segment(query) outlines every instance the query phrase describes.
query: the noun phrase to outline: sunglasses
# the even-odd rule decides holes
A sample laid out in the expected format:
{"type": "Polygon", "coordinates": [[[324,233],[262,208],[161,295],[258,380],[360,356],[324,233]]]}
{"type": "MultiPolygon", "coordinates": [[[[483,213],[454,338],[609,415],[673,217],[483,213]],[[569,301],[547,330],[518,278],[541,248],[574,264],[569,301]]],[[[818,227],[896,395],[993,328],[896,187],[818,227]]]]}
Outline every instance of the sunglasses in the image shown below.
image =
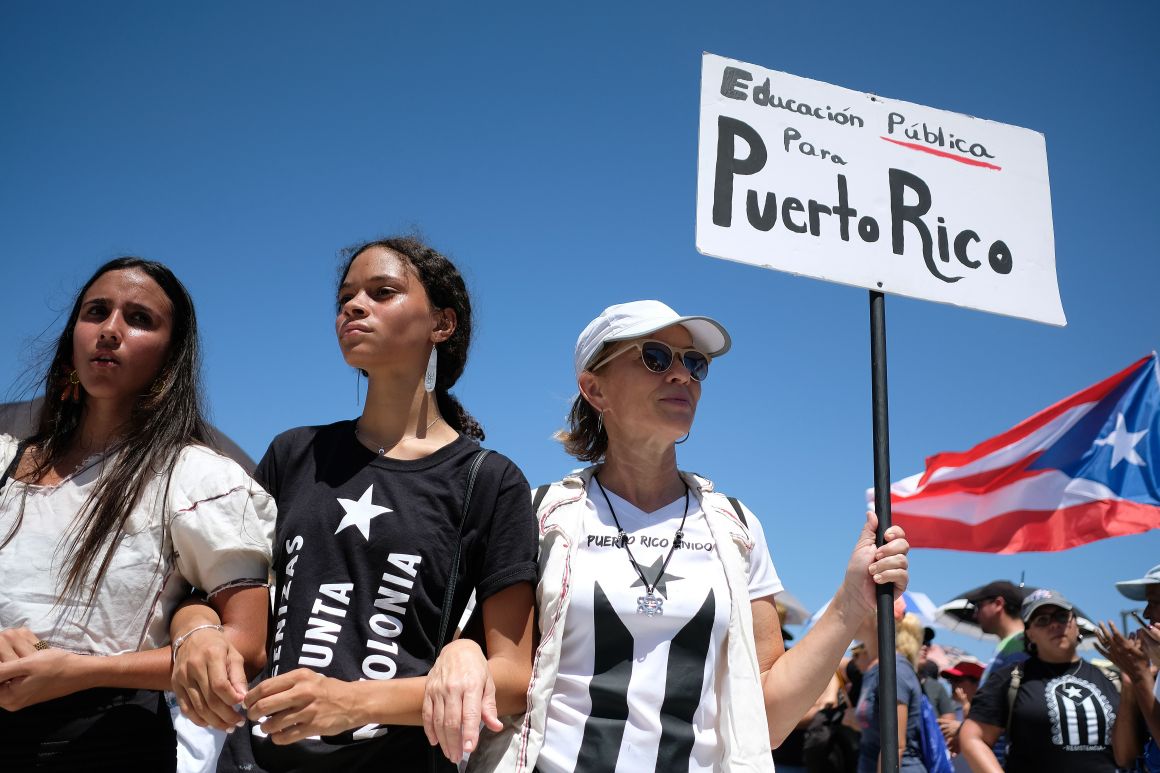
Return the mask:
{"type": "Polygon", "coordinates": [[[659,374],[666,373],[672,366],[674,361],[679,357],[692,379],[698,382],[704,381],[707,376],[710,360],[708,356],[694,348],[675,348],[663,342],[654,340],[633,341],[623,347],[614,350],[587,369],[593,372],[627,351],[634,349],[639,351],[642,363],[649,371],[659,374]]]}
{"type": "Polygon", "coordinates": [[[1039,628],[1046,627],[1054,623],[1058,623],[1064,625],[1068,624],[1072,618],[1072,611],[1060,610],[1053,613],[1046,613],[1037,615],[1030,620],[1030,626],[1039,628]]]}

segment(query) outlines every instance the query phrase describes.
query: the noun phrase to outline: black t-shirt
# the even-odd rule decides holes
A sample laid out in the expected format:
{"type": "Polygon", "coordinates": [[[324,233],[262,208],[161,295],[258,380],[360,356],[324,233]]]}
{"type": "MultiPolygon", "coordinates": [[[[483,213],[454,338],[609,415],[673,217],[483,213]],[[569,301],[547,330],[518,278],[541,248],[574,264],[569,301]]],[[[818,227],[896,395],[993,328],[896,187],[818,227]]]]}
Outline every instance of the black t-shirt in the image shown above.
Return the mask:
{"type": "MultiPolygon", "coordinates": [[[[1022,681],[1014,702],[1005,769],[1009,773],[1049,771],[1064,773],[1113,773],[1116,769],[1111,745],[1112,731],[1119,699],[1115,686],[1098,668],[1083,660],[1076,663],[1052,664],[1033,657],[1018,665],[1023,671],[1022,681]]],[[[1008,689],[1015,663],[988,677],[971,703],[970,720],[1003,728],[1008,727],[1008,689]]]]}
{"type": "MultiPolygon", "coordinates": [[[[468,470],[480,446],[463,436],[422,460],[402,461],[383,458],[364,448],[354,436],[354,421],[344,421],[329,426],[292,429],[274,440],[254,474],[278,503],[274,549],[275,593],[267,676],[305,667],[345,681],[418,677],[428,673],[439,647],[435,641],[458,534],[468,470]]],[[[479,602],[518,582],[535,582],[537,538],[528,485],[518,468],[501,454],[490,453],[479,469],[462,533],[462,556],[448,634],[455,626],[473,589],[479,602]]],[[[420,727],[371,726],[282,748],[257,734],[251,738],[256,761],[268,770],[357,770],[363,764],[418,771],[426,766],[430,748],[420,727]]]]}

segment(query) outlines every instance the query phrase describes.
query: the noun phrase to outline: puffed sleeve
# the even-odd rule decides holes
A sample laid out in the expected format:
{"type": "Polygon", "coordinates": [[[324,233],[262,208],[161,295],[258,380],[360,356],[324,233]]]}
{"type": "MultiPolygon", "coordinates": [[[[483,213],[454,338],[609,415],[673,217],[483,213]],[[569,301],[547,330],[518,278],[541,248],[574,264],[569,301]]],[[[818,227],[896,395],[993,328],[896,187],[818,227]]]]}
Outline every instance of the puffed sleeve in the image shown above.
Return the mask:
{"type": "Polygon", "coordinates": [[[190,446],[182,451],[170,482],[171,532],[178,570],[188,582],[210,594],[228,587],[267,584],[276,507],[272,498],[233,461],[202,446],[190,446]]]}

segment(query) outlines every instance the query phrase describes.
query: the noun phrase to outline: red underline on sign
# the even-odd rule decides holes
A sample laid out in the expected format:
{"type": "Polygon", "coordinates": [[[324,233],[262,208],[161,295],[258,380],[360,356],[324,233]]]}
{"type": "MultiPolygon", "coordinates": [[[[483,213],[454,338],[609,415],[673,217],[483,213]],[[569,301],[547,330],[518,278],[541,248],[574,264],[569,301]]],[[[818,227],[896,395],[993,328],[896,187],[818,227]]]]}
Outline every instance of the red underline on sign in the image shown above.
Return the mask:
{"type": "Polygon", "coordinates": [[[913,143],[905,142],[882,136],[881,139],[904,147],[928,153],[938,156],[951,159],[965,164],[987,168],[995,170],[1001,170],[1001,167],[990,163],[974,159],[966,158],[944,151],[913,143]]]}

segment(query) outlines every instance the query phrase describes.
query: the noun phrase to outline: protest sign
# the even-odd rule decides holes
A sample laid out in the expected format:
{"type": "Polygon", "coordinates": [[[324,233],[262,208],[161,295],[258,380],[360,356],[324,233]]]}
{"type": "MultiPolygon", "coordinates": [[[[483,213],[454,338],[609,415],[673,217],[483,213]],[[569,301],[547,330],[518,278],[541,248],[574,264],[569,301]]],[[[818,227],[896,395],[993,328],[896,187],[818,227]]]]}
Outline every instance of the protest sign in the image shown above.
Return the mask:
{"type": "Polygon", "coordinates": [[[704,254],[839,283],[1059,325],[1066,324],[1058,289],[1045,142],[1042,133],[843,88],[705,53],[702,72],[696,246],[704,254]]]}

